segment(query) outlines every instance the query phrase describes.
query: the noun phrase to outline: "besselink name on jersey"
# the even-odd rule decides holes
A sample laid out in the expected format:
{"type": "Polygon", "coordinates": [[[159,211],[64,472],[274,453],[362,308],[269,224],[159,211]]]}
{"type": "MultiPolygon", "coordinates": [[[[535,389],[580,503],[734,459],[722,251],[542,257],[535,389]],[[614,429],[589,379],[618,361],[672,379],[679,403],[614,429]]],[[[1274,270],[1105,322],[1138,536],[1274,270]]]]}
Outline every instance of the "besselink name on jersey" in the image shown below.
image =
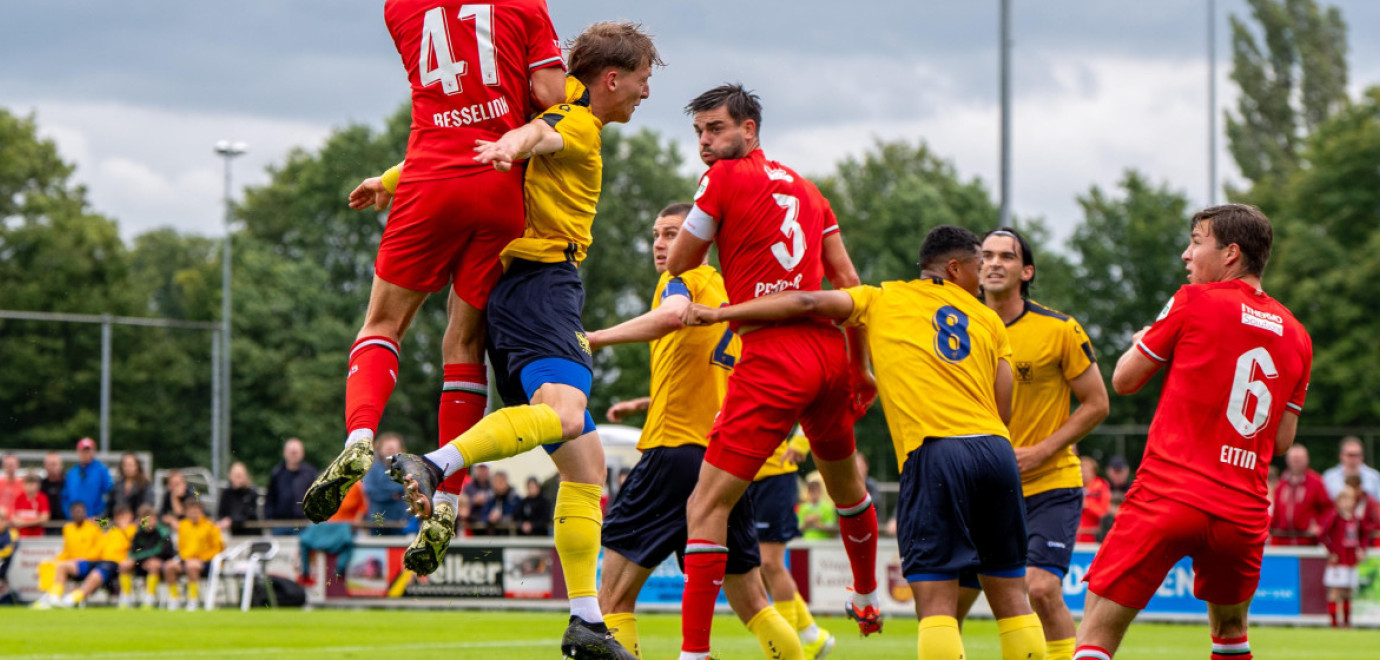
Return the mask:
{"type": "Polygon", "coordinates": [[[433,119],[434,124],[439,127],[460,127],[505,116],[512,110],[504,97],[499,97],[485,103],[472,105],[467,107],[434,114],[433,119]]]}

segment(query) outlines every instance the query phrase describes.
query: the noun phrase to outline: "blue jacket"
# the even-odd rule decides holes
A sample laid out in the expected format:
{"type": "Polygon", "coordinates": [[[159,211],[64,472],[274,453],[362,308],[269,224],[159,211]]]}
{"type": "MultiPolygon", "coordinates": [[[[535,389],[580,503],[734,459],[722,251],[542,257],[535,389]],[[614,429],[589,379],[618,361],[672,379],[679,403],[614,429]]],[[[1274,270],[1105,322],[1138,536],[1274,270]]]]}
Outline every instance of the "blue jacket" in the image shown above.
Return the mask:
{"type": "Polygon", "coordinates": [[[67,472],[63,488],[61,505],[65,516],[70,520],[70,507],[73,502],[80,501],[86,505],[87,516],[94,519],[104,515],[106,494],[112,489],[112,481],[109,471],[101,462],[94,460],[85,467],[79,464],[75,465],[67,472]]]}
{"type": "Polygon", "coordinates": [[[363,478],[365,495],[368,501],[368,515],[371,520],[378,520],[382,522],[393,522],[406,521],[410,518],[407,503],[403,498],[405,490],[403,486],[393,481],[389,476],[383,460],[375,460],[372,467],[363,478]]]}

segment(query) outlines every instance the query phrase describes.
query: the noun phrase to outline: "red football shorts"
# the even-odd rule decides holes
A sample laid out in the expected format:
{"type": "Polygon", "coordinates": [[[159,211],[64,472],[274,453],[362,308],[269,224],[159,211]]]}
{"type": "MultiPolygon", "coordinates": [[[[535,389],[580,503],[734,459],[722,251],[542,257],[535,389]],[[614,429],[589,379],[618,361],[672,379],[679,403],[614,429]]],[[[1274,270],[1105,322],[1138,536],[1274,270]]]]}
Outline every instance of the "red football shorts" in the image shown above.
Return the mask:
{"type": "Polygon", "coordinates": [[[437,292],[453,282],[455,294],[473,307],[484,309],[489,294],[502,272],[499,255],[509,242],[521,236],[525,223],[522,169],[516,168],[509,172],[486,171],[466,177],[401,183],[398,187],[380,244],[375,266],[376,275],[385,281],[413,291],[437,292]]]}
{"type": "Polygon", "coordinates": [[[1116,517],[1113,527],[1098,551],[1085,579],[1093,593],[1129,608],[1144,609],[1175,563],[1184,557],[1192,557],[1195,576],[1194,596],[1207,602],[1222,605],[1232,605],[1248,601],[1254,596],[1258,584],[1264,546],[1268,532],[1264,523],[1252,526],[1213,516],[1186,504],[1155,495],[1147,495],[1143,490],[1127,498],[1116,517]]]}
{"type": "Polygon", "coordinates": [[[799,323],[758,329],[742,336],[742,356],[730,377],[724,404],[710,433],[705,461],[746,481],[752,481],[762,465],[784,440],[798,420],[817,458],[828,461],[841,460],[853,454],[855,447],[849,371],[844,335],[837,328],[817,323],[799,323]]]}

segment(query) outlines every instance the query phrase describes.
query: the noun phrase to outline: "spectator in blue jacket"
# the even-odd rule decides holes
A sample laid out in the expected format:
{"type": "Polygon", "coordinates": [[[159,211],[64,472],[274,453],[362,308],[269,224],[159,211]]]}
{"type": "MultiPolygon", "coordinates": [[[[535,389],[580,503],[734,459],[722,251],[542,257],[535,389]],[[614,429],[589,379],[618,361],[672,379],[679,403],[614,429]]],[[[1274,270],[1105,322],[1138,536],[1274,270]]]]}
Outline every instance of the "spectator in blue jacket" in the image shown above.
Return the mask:
{"type": "MultiPolygon", "coordinates": [[[[283,461],[277,464],[271,471],[264,502],[264,516],[266,520],[300,520],[305,518],[301,502],[306,491],[317,476],[318,472],[314,466],[304,460],[304,449],[301,441],[296,438],[290,438],[283,445],[283,461]]],[[[297,529],[282,528],[273,530],[275,534],[297,534],[297,529]]]]}
{"type": "Polygon", "coordinates": [[[112,486],[112,480],[108,469],[101,463],[95,460],[95,442],[90,438],[82,438],[77,444],[78,464],[70,468],[66,475],[62,493],[62,510],[67,517],[72,503],[79,501],[85,504],[88,517],[94,519],[104,517],[106,497],[112,486]]]}
{"type": "MultiPolygon", "coordinates": [[[[405,490],[403,486],[395,482],[388,476],[386,458],[403,452],[405,449],[402,437],[398,434],[389,432],[379,435],[375,442],[376,457],[372,466],[363,479],[365,495],[368,501],[368,513],[365,521],[383,523],[387,522],[406,523],[410,518],[407,502],[403,499],[405,490]]],[[[381,535],[403,534],[403,526],[394,528],[384,528],[376,531],[381,535]]]]}

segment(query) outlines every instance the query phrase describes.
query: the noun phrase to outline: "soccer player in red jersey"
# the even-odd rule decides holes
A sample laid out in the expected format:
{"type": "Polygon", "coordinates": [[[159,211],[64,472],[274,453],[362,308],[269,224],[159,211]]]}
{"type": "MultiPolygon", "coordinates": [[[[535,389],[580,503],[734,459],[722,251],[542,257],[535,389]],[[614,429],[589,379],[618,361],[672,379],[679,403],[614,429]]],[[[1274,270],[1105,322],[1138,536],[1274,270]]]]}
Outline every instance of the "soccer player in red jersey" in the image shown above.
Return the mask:
{"type": "Polygon", "coordinates": [[[1144,608],[1176,561],[1186,556],[1194,559],[1195,596],[1207,602],[1215,660],[1250,660],[1246,615],[1257,586],[1268,525],[1267,471],[1270,459],[1292,445],[1308,384],[1313,352],[1310,337],[1288,309],[1261,290],[1261,276],[1271,253],[1272,229],[1269,220],[1255,207],[1234,204],[1208,208],[1192,216],[1190,244],[1182,255],[1190,281],[1173,296],[1154,323],[1133,336],[1133,346],[1117,362],[1112,383],[1118,394],[1134,394],[1165,364],[1168,370],[1140,468],[1113,527],[1089,569],[1085,615],[1079,631],[1075,660],[1110,660],[1135,616],[1144,608]]]}
{"type": "MultiPolygon", "coordinates": [[[[351,207],[384,209],[396,185],[396,199],[380,244],[366,318],[349,355],[346,396],[347,437],[344,451],[319,477],[303,499],[306,516],[317,523],[334,515],[350,486],[368,471],[373,459],[372,443],[382,411],[396,383],[401,340],[426,296],[451,285],[448,326],[442,341],[444,383],[439,414],[439,436],[443,444],[466,430],[484,415],[487,399],[487,376],[483,361],[484,336],[483,307],[501,272],[498,253],[512,240],[521,236],[525,223],[522,168],[501,172],[472,158],[476,140],[493,140],[526,123],[531,111],[564,101],[564,72],[559,43],[543,0],[498,0],[480,5],[438,0],[389,0],[384,7],[384,17],[407,72],[412,91],[412,124],[402,181],[367,180],[351,194],[351,207]]],[[[454,509],[464,474],[460,473],[446,481],[440,500],[454,509]]]]}
{"type": "MultiPolygon", "coordinates": [[[[875,570],[877,530],[876,513],[855,462],[853,423],[876,395],[858,336],[846,346],[843,332],[827,322],[807,320],[734,326],[742,338],[743,356],[730,379],[724,405],[716,420],[700,477],[688,507],[689,535],[685,557],[686,583],[682,621],[683,632],[682,659],[707,657],[714,603],[725,573],[728,516],[761,467],[800,420],[831,498],[838,506],[841,534],[854,574],[854,591],[845,607],[866,635],[881,629],[875,570]]],[[[692,115],[702,159],[709,166],[667,263],[673,277],[701,265],[711,243],[717,243],[730,303],[738,303],[783,290],[819,291],[824,275],[838,288],[860,285],[829,204],[813,184],[789,168],[765,157],[757,142],[762,110],[757,96],[738,85],[722,85],[699,96],[685,108],[692,115]]]]}

